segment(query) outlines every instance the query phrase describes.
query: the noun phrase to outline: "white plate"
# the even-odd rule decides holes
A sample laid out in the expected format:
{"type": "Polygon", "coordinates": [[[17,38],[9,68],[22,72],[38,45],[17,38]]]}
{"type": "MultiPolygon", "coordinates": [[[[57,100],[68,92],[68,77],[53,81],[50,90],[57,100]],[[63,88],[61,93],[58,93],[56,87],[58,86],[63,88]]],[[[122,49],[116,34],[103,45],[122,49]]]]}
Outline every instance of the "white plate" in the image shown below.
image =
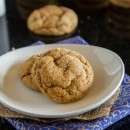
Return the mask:
{"type": "Polygon", "coordinates": [[[61,118],[79,114],[86,112],[95,108],[102,104],[110,98],[116,91],[119,87],[123,78],[124,74],[124,66],[122,61],[118,55],[111,51],[106,49],[94,46],[80,45],[52,44],[54,45],[49,45],[35,46],[27,47],[15,50],[16,51],[9,52],[0,57],[0,102],[4,104],[6,106],[20,113],[22,113],[30,116],[48,118],[61,118]],[[34,54],[41,53],[53,48],[58,48],[56,47],[67,48],[76,51],[77,51],[84,55],[86,58],[90,63],[91,64],[95,74],[93,86],[85,97],[78,101],[72,103],[66,104],[60,104],[56,103],[44,96],[40,93],[32,90],[26,87],[20,80],[18,73],[20,65],[23,62],[28,58],[34,54]]]}

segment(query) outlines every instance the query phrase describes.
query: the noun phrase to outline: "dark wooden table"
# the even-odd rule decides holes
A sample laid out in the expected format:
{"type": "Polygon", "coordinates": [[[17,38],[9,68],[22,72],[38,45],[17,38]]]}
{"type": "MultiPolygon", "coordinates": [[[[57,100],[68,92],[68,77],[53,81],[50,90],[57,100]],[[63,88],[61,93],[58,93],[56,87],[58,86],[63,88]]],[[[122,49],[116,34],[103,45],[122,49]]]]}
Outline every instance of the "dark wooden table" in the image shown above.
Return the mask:
{"type": "MultiPolygon", "coordinates": [[[[126,30],[128,31],[120,34],[121,30],[114,28],[114,27],[111,22],[113,22],[110,15],[110,8],[106,8],[102,10],[98,11],[93,11],[93,13],[92,13],[78,9],[70,0],[64,0],[66,1],[61,1],[60,4],[71,8],[75,10],[79,17],[79,23],[78,27],[76,31],[72,36],[80,35],[83,38],[90,44],[107,48],[117,53],[122,59],[125,65],[126,72],[129,76],[130,74],[130,34],[130,30],[126,30]]],[[[0,55],[12,49],[12,47],[18,48],[29,45],[34,42],[40,39],[38,38],[34,38],[28,30],[26,26],[26,21],[22,20],[16,8],[15,0],[6,0],[6,7],[7,9],[6,16],[1,17],[0,20],[0,55]]],[[[109,130],[113,129],[117,129],[117,125],[119,130],[123,129],[126,130],[130,128],[129,121],[130,123],[130,117],[128,116],[112,126],[108,128],[109,130]]],[[[14,130],[14,129],[5,119],[1,119],[0,122],[0,130],[14,130]]],[[[48,40],[43,38],[42,40],[49,44],[51,42],[48,40]]]]}

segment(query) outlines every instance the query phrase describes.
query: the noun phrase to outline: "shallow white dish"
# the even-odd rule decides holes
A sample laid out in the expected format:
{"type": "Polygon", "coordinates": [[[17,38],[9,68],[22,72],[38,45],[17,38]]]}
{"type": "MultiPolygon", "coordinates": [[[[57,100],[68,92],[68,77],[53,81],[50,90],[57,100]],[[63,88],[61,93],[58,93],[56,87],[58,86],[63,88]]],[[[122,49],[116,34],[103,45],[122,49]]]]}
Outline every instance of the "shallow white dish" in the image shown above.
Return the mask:
{"type": "Polygon", "coordinates": [[[111,51],[106,49],[94,46],[82,45],[75,45],[69,44],[71,45],[63,44],[55,44],[51,45],[33,46],[19,49],[7,53],[0,57],[0,102],[2,103],[9,108],[20,113],[22,113],[26,115],[37,117],[50,118],[61,118],[80,114],[86,112],[95,108],[99,106],[109,99],[116,91],[119,87],[123,79],[124,73],[124,66],[122,61],[118,55],[111,51]],[[86,58],[90,63],[94,71],[94,81],[93,86],[89,91],[89,92],[85,97],[78,101],[72,103],[66,104],[60,104],[56,103],[44,96],[40,93],[32,90],[26,87],[20,80],[18,73],[20,65],[23,62],[28,58],[34,54],[41,53],[53,48],[57,48],[58,47],[63,48],[67,48],[72,50],[77,51],[85,56],[86,58]]]}

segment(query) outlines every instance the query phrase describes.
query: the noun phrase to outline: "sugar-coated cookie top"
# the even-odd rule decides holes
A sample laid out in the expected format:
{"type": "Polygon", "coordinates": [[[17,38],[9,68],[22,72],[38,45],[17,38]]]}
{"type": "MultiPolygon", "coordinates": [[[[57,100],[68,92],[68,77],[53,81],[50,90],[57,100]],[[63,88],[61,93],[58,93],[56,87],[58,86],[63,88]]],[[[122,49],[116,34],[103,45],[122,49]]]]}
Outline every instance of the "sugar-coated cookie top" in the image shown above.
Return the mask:
{"type": "Polygon", "coordinates": [[[67,103],[72,102],[78,100],[84,96],[87,92],[91,85],[92,85],[93,79],[94,74],[92,68],[86,59],[82,55],[77,52],[72,51],[67,49],[60,48],[56,48],[49,51],[40,55],[40,56],[34,64],[32,70],[32,76],[34,81],[39,88],[43,94],[56,101],[56,102],[63,103],[67,103]]]}

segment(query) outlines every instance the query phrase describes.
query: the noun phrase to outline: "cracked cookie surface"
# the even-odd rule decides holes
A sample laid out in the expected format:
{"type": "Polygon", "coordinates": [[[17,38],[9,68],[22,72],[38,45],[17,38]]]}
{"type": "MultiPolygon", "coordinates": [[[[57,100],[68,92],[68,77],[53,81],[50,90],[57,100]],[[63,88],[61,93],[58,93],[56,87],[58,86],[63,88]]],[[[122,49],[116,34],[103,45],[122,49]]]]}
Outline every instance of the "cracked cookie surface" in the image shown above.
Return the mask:
{"type": "Polygon", "coordinates": [[[43,94],[50,98],[59,103],[67,103],[72,102],[78,100],[84,96],[85,96],[87,92],[91,86],[93,81],[94,74],[92,68],[86,59],[82,55],[77,52],[72,51],[67,49],[59,48],[55,48],[57,49],[53,49],[41,55],[34,64],[32,68],[32,77],[34,81],[39,88],[43,94]]]}
{"type": "Polygon", "coordinates": [[[38,57],[38,55],[35,55],[31,57],[21,65],[20,69],[19,74],[20,77],[22,82],[27,86],[32,89],[38,91],[40,91],[36,84],[35,83],[32,79],[31,72],[32,67],[38,57]]]}
{"type": "Polygon", "coordinates": [[[27,23],[27,27],[28,25],[29,30],[37,34],[52,36],[58,36],[70,33],[74,31],[78,24],[78,17],[75,12],[71,9],[62,6],[50,5],[49,5],[42,8],[34,10],[30,16],[29,17],[27,23]]]}

